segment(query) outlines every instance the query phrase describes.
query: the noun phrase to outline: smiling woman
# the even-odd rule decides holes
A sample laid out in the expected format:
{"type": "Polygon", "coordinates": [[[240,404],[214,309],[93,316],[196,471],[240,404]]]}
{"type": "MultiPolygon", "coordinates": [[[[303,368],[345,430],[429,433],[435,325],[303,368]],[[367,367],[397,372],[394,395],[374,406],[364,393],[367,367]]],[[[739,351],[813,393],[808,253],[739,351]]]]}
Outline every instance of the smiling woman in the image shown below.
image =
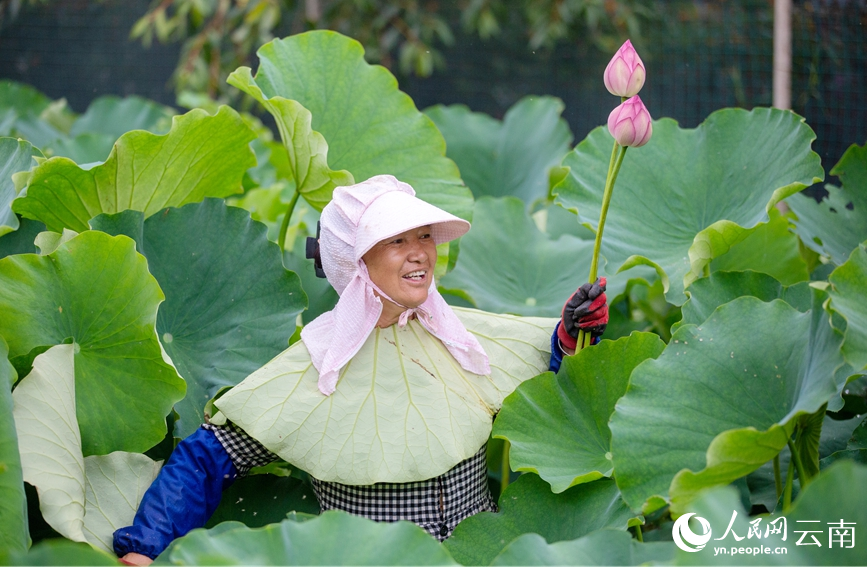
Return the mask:
{"type": "Polygon", "coordinates": [[[377,176],[357,185],[337,188],[322,214],[319,253],[323,272],[341,297],[333,310],[323,314],[302,329],[301,340],[214,402],[220,411],[201,429],[182,442],[143,499],[133,525],[115,532],[115,551],[128,561],[154,558],[175,538],[205,523],[218,504],[222,491],[251,468],[281,458],[310,474],[322,510],[337,509],[378,521],[411,520],[442,542],[464,518],[498,508],[487,486],[486,446],[494,414],[517,385],[547,369],[557,369],[563,356],[557,330],[567,326],[575,331],[588,321],[599,336],[607,319],[603,284],[594,286],[593,298],[577,292],[563,308],[568,326],[555,319],[525,318],[450,308],[438,291],[433,277],[437,245],[460,237],[470,229],[469,223],[415,197],[412,187],[390,176],[377,176]]]}

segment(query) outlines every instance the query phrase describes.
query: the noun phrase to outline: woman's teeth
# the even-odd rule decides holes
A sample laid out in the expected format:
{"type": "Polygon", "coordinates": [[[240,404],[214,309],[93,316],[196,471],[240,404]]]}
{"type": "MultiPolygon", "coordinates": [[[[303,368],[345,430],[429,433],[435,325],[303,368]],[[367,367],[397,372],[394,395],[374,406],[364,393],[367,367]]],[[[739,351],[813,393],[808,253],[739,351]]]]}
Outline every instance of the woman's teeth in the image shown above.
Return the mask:
{"type": "Polygon", "coordinates": [[[416,280],[420,280],[424,279],[426,272],[427,271],[416,271],[405,275],[403,278],[408,279],[416,280]]]}

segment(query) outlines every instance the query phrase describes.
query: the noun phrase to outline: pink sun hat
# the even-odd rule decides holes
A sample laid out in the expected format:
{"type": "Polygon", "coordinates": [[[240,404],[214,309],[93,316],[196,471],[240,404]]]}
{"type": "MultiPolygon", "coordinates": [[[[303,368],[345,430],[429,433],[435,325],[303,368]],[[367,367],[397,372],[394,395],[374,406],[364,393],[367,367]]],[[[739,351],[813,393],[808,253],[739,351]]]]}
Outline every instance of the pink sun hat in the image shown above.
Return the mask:
{"type": "Polygon", "coordinates": [[[434,242],[440,244],[460,237],[470,229],[470,223],[417,198],[412,187],[389,175],[379,175],[355,185],[335,188],[331,202],[322,211],[319,244],[322,267],[328,280],[341,297],[334,309],[321,315],[302,329],[301,338],[309,352],[314,366],[319,372],[319,390],[329,396],[336,388],[339,370],[359,351],[376,325],[383,309],[382,298],[406,308],[398,324],[403,327],[414,313],[425,329],[440,340],[463,368],[473,373],[485,375],[490,373],[488,358],[479,342],[463,325],[439,293],[432,277],[426,301],[416,308],[403,306],[389,297],[371,281],[362,256],[378,242],[412,229],[429,225],[434,242]]]}

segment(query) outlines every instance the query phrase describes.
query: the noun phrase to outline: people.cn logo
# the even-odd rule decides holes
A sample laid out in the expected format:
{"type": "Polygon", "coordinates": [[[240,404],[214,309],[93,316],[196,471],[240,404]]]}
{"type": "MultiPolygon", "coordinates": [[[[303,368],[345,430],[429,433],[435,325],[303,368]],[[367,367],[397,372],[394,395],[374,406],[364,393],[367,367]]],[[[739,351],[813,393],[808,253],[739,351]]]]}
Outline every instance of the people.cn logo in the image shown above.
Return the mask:
{"type": "Polygon", "coordinates": [[[711,529],[708,521],[701,517],[695,516],[703,531],[701,535],[695,534],[689,526],[688,521],[695,513],[689,513],[681,516],[675,521],[672,529],[672,533],[675,544],[681,549],[688,552],[696,552],[703,549],[712,536],[711,529]]]}

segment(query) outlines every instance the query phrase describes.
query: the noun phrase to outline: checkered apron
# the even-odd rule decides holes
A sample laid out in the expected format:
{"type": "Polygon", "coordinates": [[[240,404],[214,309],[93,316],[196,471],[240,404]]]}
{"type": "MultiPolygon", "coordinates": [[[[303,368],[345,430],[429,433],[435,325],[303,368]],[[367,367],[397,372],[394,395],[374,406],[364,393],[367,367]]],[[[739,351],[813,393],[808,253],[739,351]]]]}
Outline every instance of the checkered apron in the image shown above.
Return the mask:
{"type": "MultiPolygon", "coordinates": [[[[424,481],[403,483],[380,483],[364,486],[355,486],[313,479],[312,483],[322,510],[337,509],[376,521],[389,522],[405,520],[414,522],[440,541],[447,539],[460,521],[479,512],[486,511],[497,512],[497,506],[487,488],[486,444],[473,456],[463,461],[442,475],[424,481]]],[[[240,476],[247,474],[252,467],[264,465],[279,458],[234,424],[228,423],[224,427],[206,423],[203,427],[212,431],[230,456],[240,476]]]]}

